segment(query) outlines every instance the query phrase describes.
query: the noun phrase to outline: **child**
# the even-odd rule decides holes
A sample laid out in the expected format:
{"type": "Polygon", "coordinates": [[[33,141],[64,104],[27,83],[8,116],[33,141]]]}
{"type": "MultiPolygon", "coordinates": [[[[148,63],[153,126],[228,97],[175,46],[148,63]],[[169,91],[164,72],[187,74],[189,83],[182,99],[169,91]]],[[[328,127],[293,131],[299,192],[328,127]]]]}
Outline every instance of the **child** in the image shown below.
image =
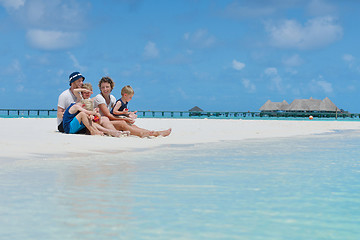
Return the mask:
{"type": "Polygon", "coordinates": [[[136,112],[138,111],[130,112],[129,111],[127,107],[128,103],[132,98],[134,95],[134,91],[132,87],[128,85],[124,87],[123,87],[121,91],[121,93],[122,97],[116,101],[115,105],[114,106],[110,112],[112,114],[115,116],[120,116],[129,117],[133,119],[136,119],[137,117],[136,112]]]}
{"type": "Polygon", "coordinates": [[[94,127],[92,123],[92,119],[96,114],[96,112],[87,110],[82,107],[82,102],[77,102],[79,103],[72,103],[65,111],[63,117],[63,124],[64,132],[69,134],[69,133],[73,134],[78,132],[86,127],[90,132],[91,135],[104,135],[98,129],[94,127]]]}

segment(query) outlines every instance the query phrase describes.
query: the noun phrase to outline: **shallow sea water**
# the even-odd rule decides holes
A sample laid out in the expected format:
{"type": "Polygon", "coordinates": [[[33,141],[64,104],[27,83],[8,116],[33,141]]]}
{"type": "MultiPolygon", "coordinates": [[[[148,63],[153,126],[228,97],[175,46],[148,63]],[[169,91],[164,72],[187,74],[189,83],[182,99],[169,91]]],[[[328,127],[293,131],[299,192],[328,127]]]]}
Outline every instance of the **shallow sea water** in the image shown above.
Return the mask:
{"type": "Polygon", "coordinates": [[[249,239],[253,240],[286,239],[358,239],[360,233],[360,132],[338,132],[333,134],[306,137],[240,141],[193,145],[170,146],[137,152],[129,152],[61,158],[36,157],[22,160],[3,160],[0,175],[0,239],[22,240],[27,239],[249,239]]]}

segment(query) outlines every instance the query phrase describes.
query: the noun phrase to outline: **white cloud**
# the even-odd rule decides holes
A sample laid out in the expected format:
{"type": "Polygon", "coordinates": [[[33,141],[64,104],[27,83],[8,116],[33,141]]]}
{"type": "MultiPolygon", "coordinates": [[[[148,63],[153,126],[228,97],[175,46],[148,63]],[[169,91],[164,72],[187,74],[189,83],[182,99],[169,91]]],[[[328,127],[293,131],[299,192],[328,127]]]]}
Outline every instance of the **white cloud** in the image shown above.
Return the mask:
{"type": "Polygon", "coordinates": [[[187,99],[185,100],[190,99],[189,95],[181,88],[178,88],[177,91],[180,97],[181,95],[182,99],[187,99]]]}
{"type": "Polygon", "coordinates": [[[270,67],[268,68],[266,68],[264,72],[270,79],[272,86],[272,88],[277,89],[275,90],[281,91],[283,90],[282,83],[282,78],[279,76],[278,71],[276,68],[270,67]]]}
{"type": "Polygon", "coordinates": [[[5,67],[1,73],[12,77],[10,78],[14,80],[17,82],[21,82],[25,79],[25,75],[24,75],[20,61],[18,59],[14,59],[8,66],[5,66],[5,67]]]}
{"type": "Polygon", "coordinates": [[[25,2],[25,0],[0,0],[0,5],[3,5],[8,11],[15,10],[19,9],[19,8],[24,6],[25,2]]]}
{"type": "Polygon", "coordinates": [[[344,54],[343,56],[343,60],[350,63],[354,62],[355,58],[355,57],[350,54],[344,54]]]}
{"type": "Polygon", "coordinates": [[[19,61],[20,60],[15,59],[17,60],[14,60],[10,66],[8,67],[7,71],[10,73],[17,73],[22,71],[21,65],[19,61]]]}
{"type": "Polygon", "coordinates": [[[234,59],[232,62],[232,65],[235,70],[242,70],[245,66],[245,64],[238,61],[234,59]]]}
{"type": "Polygon", "coordinates": [[[300,66],[303,62],[303,61],[299,55],[298,54],[294,54],[296,55],[293,55],[289,57],[284,58],[282,62],[283,62],[283,64],[287,66],[292,67],[300,66]]]}
{"type": "Polygon", "coordinates": [[[156,44],[150,41],[146,44],[146,45],[144,49],[144,53],[143,54],[144,57],[149,59],[151,58],[155,58],[159,56],[159,51],[156,46],[156,44]]]}
{"type": "Polygon", "coordinates": [[[270,68],[266,68],[264,72],[265,72],[266,75],[273,76],[275,75],[275,77],[278,73],[277,69],[272,67],[268,67],[270,68]]]}
{"type": "Polygon", "coordinates": [[[323,76],[320,75],[318,78],[319,79],[314,79],[310,82],[309,87],[311,91],[316,92],[323,92],[328,94],[333,93],[333,88],[331,83],[323,79],[323,76]]]}
{"type": "MultiPolygon", "coordinates": [[[[0,68],[0,73],[3,79],[0,79],[0,82],[5,80],[6,79],[10,79],[14,86],[15,91],[20,92],[24,91],[24,82],[26,82],[26,77],[23,71],[23,69],[21,63],[18,59],[13,59],[11,62],[9,59],[9,65],[5,66],[2,68],[0,68]]],[[[0,92],[1,91],[5,90],[5,88],[0,88],[0,92]]]]}
{"type": "Polygon", "coordinates": [[[254,92],[256,91],[256,87],[255,84],[253,84],[250,80],[246,79],[242,79],[242,83],[245,88],[250,92],[254,92]]]}
{"type": "Polygon", "coordinates": [[[193,33],[185,33],[184,35],[184,39],[193,45],[193,46],[201,48],[207,48],[212,46],[215,44],[216,40],[214,36],[210,35],[206,29],[200,29],[193,33]]]}
{"type": "Polygon", "coordinates": [[[269,34],[272,45],[276,47],[283,48],[311,49],[322,47],[330,44],[342,38],[343,32],[342,27],[336,23],[335,19],[331,17],[318,17],[310,20],[303,25],[293,20],[285,20],[276,25],[270,23],[266,24],[266,30],[269,34]]]}
{"type": "Polygon", "coordinates": [[[87,13],[90,8],[89,4],[83,4],[78,1],[70,0],[33,0],[26,2],[24,7],[18,10],[14,16],[18,18],[24,25],[27,29],[34,28],[39,29],[71,31],[82,29],[88,26],[86,19],[87,13]]]}
{"type": "Polygon", "coordinates": [[[51,50],[64,49],[72,47],[78,44],[80,39],[79,33],[70,32],[54,31],[48,31],[37,29],[32,29],[27,32],[27,38],[31,45],[36,48],[46,50],[51,50]]]}
{"type": "Polygon", "coordinates": [[[86,67],[80,65],[79,61],[77,59],[72,53],[68,52],[69,57],[72,61],[73,63],[73,67],[78,71],[85,71],[86,69],[86,67]]]}
{"type": "Polygon", "coordinates": [[[87,19],[87,13],[91,7],[91,3],[83,3],[77,0],[0,0],[0,5],[3,5],[9,13],[9,16],[14,19],[15,22],[20,24],[27,34],[27,39],[31,46],[40,49],[52,50],[53,49],[63,49],[72,47],[74,44],[78,43],[77,38],[81,31],[89,26],[87,19]]]}
{"type": "Polygon", "coordinates": [[[325,93],[332,93],[333,91],[332,84],[326,81],[318,81],[316,82],[318,86],[322,88],[325,93]]]}
{"type": "Polygon", "coordinates": [[[347,63],[349,68],[358,72],[360,72],[360,67],[357,62],[355,57],[353,55],[349,54],[344,54],[342,58],[343,58],[343,60],[347,63]]]}
{"type": "Polygon", "coordinates": [[[0,4],[2,4],[16,21],[22,24],[25,29],[35,29],[58,30],[69,31],[80,30],[88,27],[87,14],[91,7],[91,3],[82,3],[77,0],[27,0],[0,0],[0,4]]]}

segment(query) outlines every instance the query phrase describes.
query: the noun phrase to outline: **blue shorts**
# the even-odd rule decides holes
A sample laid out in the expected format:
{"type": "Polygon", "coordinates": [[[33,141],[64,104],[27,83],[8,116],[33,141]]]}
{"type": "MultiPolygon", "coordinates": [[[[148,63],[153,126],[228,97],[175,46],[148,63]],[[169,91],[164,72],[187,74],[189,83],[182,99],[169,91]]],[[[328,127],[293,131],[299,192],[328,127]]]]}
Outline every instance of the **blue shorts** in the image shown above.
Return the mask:
{"type": "Polygon", "coordinates": [[[69,133],[73,134],[76,133],[81,130],[85,128],[84,124],[81,122],[80,124],[77,118],[75,116],[71,122],[70,121],[69,128],[70,128],[69,133]]]}

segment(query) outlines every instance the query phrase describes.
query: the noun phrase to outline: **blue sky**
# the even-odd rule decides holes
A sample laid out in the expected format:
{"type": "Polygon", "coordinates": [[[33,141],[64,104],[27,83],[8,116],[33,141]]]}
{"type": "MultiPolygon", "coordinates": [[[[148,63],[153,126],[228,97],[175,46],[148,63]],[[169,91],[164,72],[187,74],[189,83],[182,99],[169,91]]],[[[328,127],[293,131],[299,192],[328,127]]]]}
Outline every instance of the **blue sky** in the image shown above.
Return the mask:
{"type": "Polygon", "coordinates": [[[0,0],[0,108],[30,108],[49,109],[56,108],[58,95],[68,87],[68,75],[74,71],[80,71],[94,87],[94,95],[99,93],[97,84],[102,76],[110,76],[117,82],[113,94],[118,98],[123,85],[131,85],[135,91],[135,96],[129,106],[129,110],[187,110],[196,105],[207,111],[257,111],[267,100],[292,102],[296,98],[310,98],[321,99],[328,97],[340,108],[353,112],[360,112],[359,96],[360,88],[360,54],[359,49],[360,32],[357,25],[360,20],[360,1],[352,0],[342,1],[320,0],[176,0],[170,1],[162,0],[0,0]]]}

